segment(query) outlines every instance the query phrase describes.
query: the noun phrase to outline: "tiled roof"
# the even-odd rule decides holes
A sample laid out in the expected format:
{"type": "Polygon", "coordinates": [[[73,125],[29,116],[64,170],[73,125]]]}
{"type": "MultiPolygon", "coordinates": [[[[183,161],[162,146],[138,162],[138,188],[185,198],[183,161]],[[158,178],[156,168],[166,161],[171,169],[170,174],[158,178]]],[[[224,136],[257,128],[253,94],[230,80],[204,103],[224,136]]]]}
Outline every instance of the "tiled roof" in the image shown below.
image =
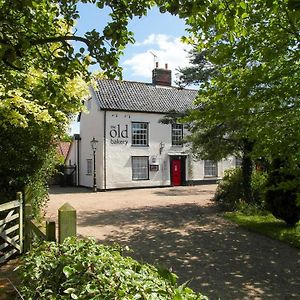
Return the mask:
{"type": "Polygon", "coordinates": [[[66,161],[66,159],[69,153],[71,145],[71,142],[59,142],[57,145],[56,149],[58,154],[61,156],[63,156],[66,161]]]}
{"type": "Polygon", "coordinates": [[[182,112],[192,107],[192,103],[198,92],[197,90],[180,89],[173,87],[166,87],[156,86],[146,83],[125,81],[109,80],[97,80],[97,87],[94,91],[100,109],[107,110],[115,110],[132,111],[145,112],[166,113],[172,111],[177,111],[182,112]]]}

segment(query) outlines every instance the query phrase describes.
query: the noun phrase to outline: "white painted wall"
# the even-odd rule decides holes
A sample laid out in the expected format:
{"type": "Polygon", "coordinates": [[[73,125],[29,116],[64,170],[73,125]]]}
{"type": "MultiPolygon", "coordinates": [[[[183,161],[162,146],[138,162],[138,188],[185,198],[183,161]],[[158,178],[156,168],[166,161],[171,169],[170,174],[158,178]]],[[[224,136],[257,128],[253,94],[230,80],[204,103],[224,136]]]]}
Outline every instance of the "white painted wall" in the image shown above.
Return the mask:
{"type": "MultiPolygon", "coordinates": [[[[192,166],[193,180],[207,180],[216,179],[211,177],[206,177],[204,173],[204,160],[199,160],[192,159],[192,166]]],[[[218,175],[217,179],[221,179],[224,175],[224,171],[231,168],[235,168],[235,159],[232,157],[228,157],[228,158],[218,162],[218,175]]]]}
{"type": "Polygon", "coordinates": [[[166,149],[170,148],[171,140],[171,133],[169,125],[160,124],[159,119],[163,116],[159,114],[150,114],[131,112],[107,112],[106,148],[107,150],[107,189],[116,188],[133,187],[146,186],[169,185],[169,169],[168,156],[166,152],[166,149]],[[159,171],[149,171],[149,180],[132,180],[131,156],[148,156],[151,164],[159,164],[159,171]],[[131,126],[132,122],[149,122],[149,147],[139,147],[131,145],[131,126]],[[114,130],[119,130],[124,136],[128,136],[128,138],[113,138],[115,133],[114,130]],[[165,147],[160,155],[160,141],[164,141],[165,147]],[[116,140],[124,144],[115,144],[116,140]]]}
{"type": "MultiPolygon", "coordinates": [[[[81,139],[80,144],[80,185],[90,187],[93,185],[93,175],[86,175],[86,159],[93,159],[93,154],[90,143],[94,136],[99,142],[96,154],[96,163],[97,187],[101,189],[106,189],[153,186],[163,186],[170,185],[170,155],[186,155],[186,180],[204,180],[213,178],[205,178],[204,173],[204,161],[195,161],[189,151],[187,146],[182,147],[178,146],[175,147],[171,145],[171,125],[162,124],[158,121],[165,115],[161,114],[132,112],[112,111],[103,112],[99,110],[95,101],[91,100],[85,104],[90,113],[82,113],[81,117],[80,132],[81,139]],[[149,164],[159,164],[159,171],[149,171],[149,180],[132,180],[131,156],[149,156],[149,164]],[[137,147],[131,145],[131,126],[132,122],[149,122],[149,147],[137,147]],[[165,146],[160,150],[161,141],[165,146]],[[104,173],[105,163],[106,161],[106,177],[104,173]],[[106,136],[103,132],[106,124],[106,136]]],[[[232,158],[218,162],[218,178],[222,177],[225,169],[235,167],[235,160],[232,158]]]]}
{"type": "Polygon", "coordinates": [[[97,184],[98,188],[102,188],[103,182],[103,157],[104,123],[104,112],[98,110],[97,104],[92,100],[88,100],[85,105],[88,111],[82,113],[80,123],[80,135],[81,139],[80,144],[80,167],[79,171],[80,175],[80,185],[90,187],[93,185],[93,175],[87,175],[87,166],[86,159],[93,159],[93,153],[90,142],[94,136],[98,142],[96,154],[96,164],[97,184]]]}

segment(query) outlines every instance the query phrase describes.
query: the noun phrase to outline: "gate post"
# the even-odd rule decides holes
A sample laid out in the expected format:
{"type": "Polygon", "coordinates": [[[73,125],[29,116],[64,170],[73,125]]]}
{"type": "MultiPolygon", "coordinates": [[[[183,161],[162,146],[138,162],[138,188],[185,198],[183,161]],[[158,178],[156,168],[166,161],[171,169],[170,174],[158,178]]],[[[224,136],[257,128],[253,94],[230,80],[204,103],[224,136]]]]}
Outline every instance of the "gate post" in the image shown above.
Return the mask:
{"type": "Polygon", "coordinates": [[[26,203],[25,205],[24,214],[25,223],[24,230],[24,249],[25,251],[29,251],[31,247],[32,239],[32,234],[30,226],[30,222],[32,219],[32,207],[30,203],[26,203]]]}
{"type": "Polygon", "coordinates": [[[23,201],[22,194],[23,193],[19,192],[17,194],[17,199],[19,203],[19,237],[20,251],[20,255],[23,251],[23,231],[24,227],[23,220],[23,201]]]}
{"type": "Polygon", "coordinates": [[[56,242],[56,226],[54,221],[47,220],[46,223],[46,240],[48,241],[52,241],[56,242]]]}
{"type": "Polygon", "coordinates": [[[57,242],[62,243],[66,237],[76,236],[76,211],[69,203],[65,203],[62,207],[59,208],[58,213],[58,236],[59,241],[57,242]]]}

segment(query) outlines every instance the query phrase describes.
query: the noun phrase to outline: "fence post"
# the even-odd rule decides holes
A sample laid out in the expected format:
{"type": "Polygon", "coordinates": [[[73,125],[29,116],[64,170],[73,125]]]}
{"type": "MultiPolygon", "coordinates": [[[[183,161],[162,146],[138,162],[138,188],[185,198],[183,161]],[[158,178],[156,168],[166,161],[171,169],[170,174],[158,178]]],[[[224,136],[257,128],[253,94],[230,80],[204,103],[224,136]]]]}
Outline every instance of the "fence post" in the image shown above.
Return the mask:
{"type": "Polygon", "coordinates": [[[52,241],[56,242],[56,226],[54,221],[47,220],[46,223],[46,240],[48,241],[52,241]]]}
{"type": "Polygon", "coordinates": [[[63,242],[65,238],[73,236],[76,236],[76,211],[69,203],[65,203],[62,207],[59,208],[58,213],[58,226],[59,243],[63,242]]]}
{"type": "Polygon", "coordinates": [[[31,247],[32,239],[32,233],[30,227],[30,222],[32,219],[32,207],[30,203],[26,203],[25,205],[24,214],[25,223],[24,230],[24,238],[25,236],[24,243],[24,249],[25,251],[29,251],[31,247]]]}
{"type": "Polygon", "coordinates": [[[17,194],[17,199],[19,202],[19,235],[20,253],[24,252],[23,251],[23,231],[24,227],[23,220],[23,201],[22,194],[23,193],[19,192],[17,194]]]}

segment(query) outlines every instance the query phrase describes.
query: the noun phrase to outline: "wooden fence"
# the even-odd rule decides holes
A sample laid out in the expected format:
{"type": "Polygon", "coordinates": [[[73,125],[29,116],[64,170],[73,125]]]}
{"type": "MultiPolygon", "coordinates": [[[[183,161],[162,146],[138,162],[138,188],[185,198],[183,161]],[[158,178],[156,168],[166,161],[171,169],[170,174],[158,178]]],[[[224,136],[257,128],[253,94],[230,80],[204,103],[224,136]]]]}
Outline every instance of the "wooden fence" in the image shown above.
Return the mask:
{"type": "Polygon", "coordinates": [[[32,213],[32,207],[30,203],[26,203],[25,206],[24,212],[25,217],[24,228],[24,250],[26,251],[30,250],[34,242],[51,241],[56,241],[56,226],[54,221],[49,221],[47,220],[45,224],[38,224],[34,219],[32,213]]]}
{"type": "Polygon", "coordinates": [[[0,263],[4,262],[17,252],[22,253],[23,249],[23,208],[22,193],[17,193],[17,199],[0,205],[0,214],[4,216],[0,218],[0,263]]]}
{"type": "MultiPolygon", "coordinates": [[[[56,242],[56,225],[54,221],[47,220],[44,224],[38,224],[33,217],[30,195],[30,191],[26,190],[24,200],[25,206],[23,202],[22,193],[17,193],[17,199],[0,205],[0,263],[7,261],[13,254],[25,252],[30,250],[35,242],[50,241],[56,242]]],[[[72,206],[67,203],[58,209],[58,242],[62,243],[64,239],[70,236],[76,236],[76,211],[72,206]]]]}

